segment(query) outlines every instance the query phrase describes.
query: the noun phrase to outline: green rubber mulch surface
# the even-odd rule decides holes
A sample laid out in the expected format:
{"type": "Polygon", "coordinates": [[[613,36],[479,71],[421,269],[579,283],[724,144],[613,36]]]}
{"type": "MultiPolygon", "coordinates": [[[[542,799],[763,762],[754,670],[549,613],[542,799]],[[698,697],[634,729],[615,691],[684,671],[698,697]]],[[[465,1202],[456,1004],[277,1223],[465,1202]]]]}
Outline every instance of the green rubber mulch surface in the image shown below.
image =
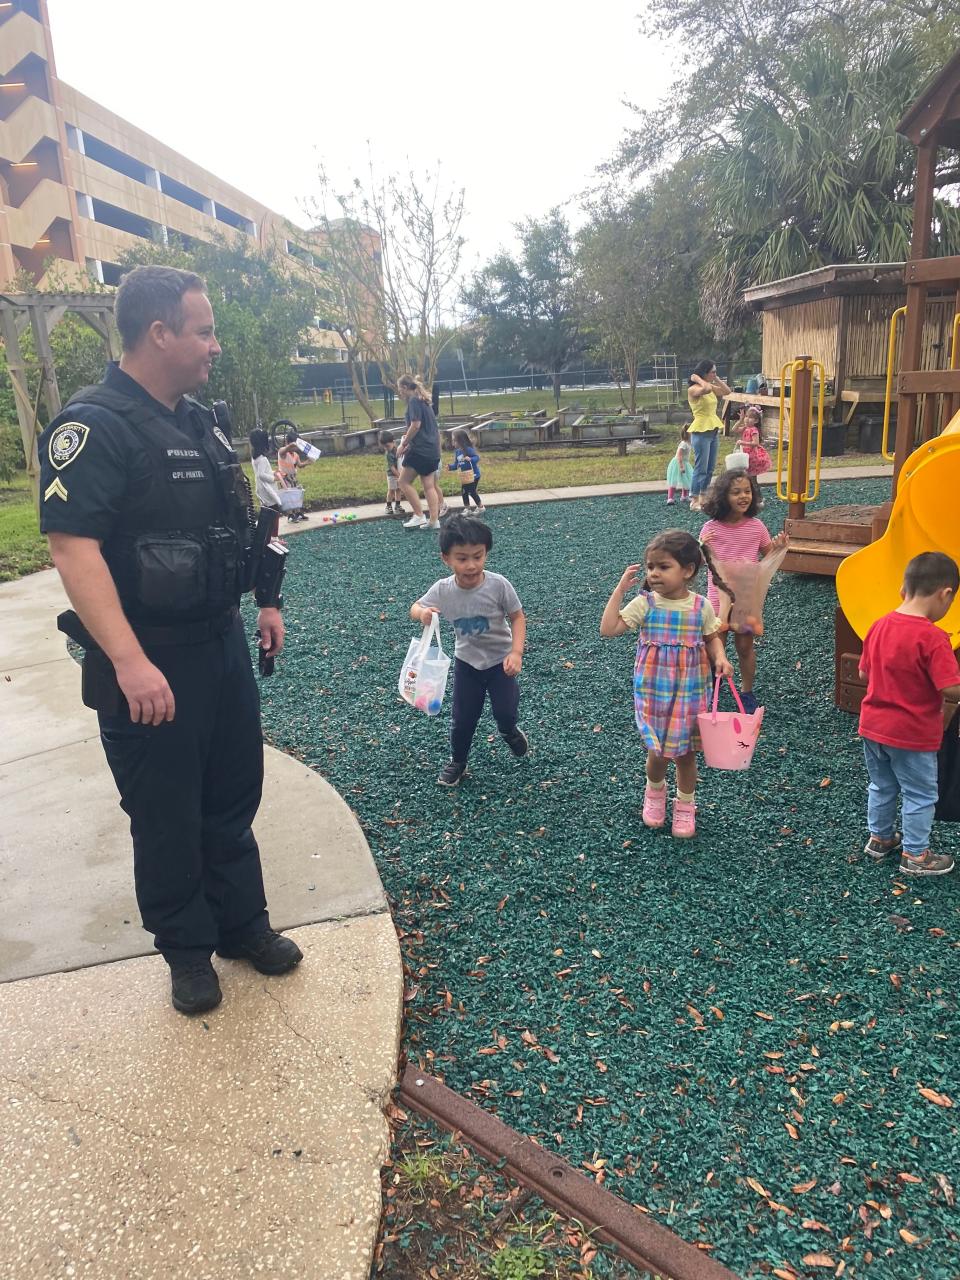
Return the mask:
{"type": "MultiPolygon", "coordinates": [[[[503,747],[487,712],[475,742],[469,779],[453,794],[436,788],[435,776],[446,756],[450,706],[434,721],[398,702],[395,680],[411,634],[408,606],[443,570],[433,537],[383,520],[297,536],[287,580],[288,652],[263,688],[267,736],[329,778],[359,815],[394,908],[408,973],[406,1049],[451,1085],[558,1152],[744,1276],[838,1275],[955,1280],[960,1273],[960,1228],[951,1184],[960,1165],[957,981],[960,964],[960,877],[903,883],[894,866],[865,860],[865,780],[854,718],[833,708],[833,583],[781,576],[768,599],[756,686],[768,715],[752,769],[740,775],[706,771],[699,790],[699,838],[686,844],[644,829],[640,820],[644,754],[632,720],[632,642],[599,638],[599,614],[622,570],[666,524],[698,528],[701,521],[656,495],[505,507],[488,513],[496,541],[489,565],[515,582],[529,619],[520,720],[532,739],[529,757],[516,761],[503,747]]],[[[826,484],[825,502],[882,501],[887,480],[826,484]]],[[[940,848],[956,849],[958,828],[941,827],[940,848]]],[[[770,501],[764,515],[774,528],[784,509],[770,501]]]]}

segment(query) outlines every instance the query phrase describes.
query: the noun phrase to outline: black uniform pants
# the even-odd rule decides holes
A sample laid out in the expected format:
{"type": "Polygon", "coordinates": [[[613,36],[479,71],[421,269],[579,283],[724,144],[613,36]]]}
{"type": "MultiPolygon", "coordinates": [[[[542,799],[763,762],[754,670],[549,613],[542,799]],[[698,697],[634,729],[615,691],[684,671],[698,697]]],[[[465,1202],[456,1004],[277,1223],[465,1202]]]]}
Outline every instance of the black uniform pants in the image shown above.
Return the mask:
{"type": "Polygon", "coordinates": [[[146,647],[147,656],[165,675],[175,697],[175,718],[158,726],[131,723],[128,715],[99,717],[102,743],[120,794],[120,804],[129,817],[134,849],[135,886],[144,928],[155,934],[155,944],[168,960],[183,960],[211,954],[215,947],[268,927],[259,851],[251,827],[262,796],[263,750],[258,691],[240,619],[236,617],[222,635],[198,644],[146,647]]]}

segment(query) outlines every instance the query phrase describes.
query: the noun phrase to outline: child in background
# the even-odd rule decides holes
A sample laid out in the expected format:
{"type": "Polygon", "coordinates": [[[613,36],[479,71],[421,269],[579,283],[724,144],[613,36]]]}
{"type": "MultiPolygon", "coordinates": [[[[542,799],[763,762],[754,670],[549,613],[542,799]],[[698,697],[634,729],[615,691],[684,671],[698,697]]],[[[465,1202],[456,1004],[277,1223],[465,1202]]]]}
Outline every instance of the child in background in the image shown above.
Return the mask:
{"type": "Polygon", "coordinates": [[[378,436],[378,441],[385,455],[387,484],[386,502],[385,513],[389,515],[403,515],[405,511],[400,502],[398,452],[396,447],[394,433],[388,430],[382,430],[378,436]]]}
{"type": "Polygon", "coordinates": [[[681,500],[687,502],[693,474],[691,459],[692,448],[689,436],[689,423],[681,428],[679,445],[674,456],[668,465],[666,478],[667,486],[667,505],[673,505],[675,501],[675,491],[679,487],[681,500]]]}
{"type": "MultiPolygon", "coordinates": [[[[760,501],[759,487],[755,478],[741,468],[723,472],[714,480],[703,500],[702,509],[710,518],[703,527],[700,537],[701,543],[708,546],[712,559],[757,561],[765,557],[771,550],[787,545],[787,535],[782,533],[771,539],[766,526],[756,516],[760,501]]],[[[740,688],[744,709],[749,713],[756,711],[758,704],[753,689],[756,671],[756,657],[753,634],[733,633],[740,667],[740,688]]],[[[708,574],[708,598],[715,611],[719,611],[720,605],[715,574],[708,574]]]]}
{"type": "Polygon", "coordinates": [[[448,465],[448,470],[457,471],[460,477],[462,503],[464,511],[469,511],[471,498],[478,514],[486,510],[478,495],[478,486],[481,474],[479,456],[469,432],[465,430],[457,430],[452,437],[455,448],[455,457],[453,462],[448,465]]]}
{"type": "Polygon", "coordinates": [[[275,478],[268,454],[269,448],[269,437],[264,429],[256,428],[249,433],[252,467],[255,479],[255,492],[261,506],[280,510],[280,496],[274,484],[275,478]]]}
{"type": "Polygon", "coordinates": [[[525,615],[515,589],[505,577],[485,570],[485,562],[492,545],[492,532],[484,523],[470,516],[454,514],[441,526],[439,537],[441,558],[452,574],[436,582],[410,609],[410,617],[427,627],[434,612],[452,623],[456,631],[450,761],[443,767],[437,780],[441,786],[456,787],[465,774],[473,736],[487,696],[501,736],[514,756],[520,757],[528,752],[528,740],[517,724],[519,692],[517,677],[521,670],[526,631],[525,615]]]}
{"type": "MultiPolygon", "coordinates": [[[[292,426],[287,432],[284,445],[278,450],[278,464],[277,473],[281,486],[285,488],[299,488],[298,473],[300,467],[310,465],[309,460],[304,458],[297,442],[299,432],[292,426]]],[[[307,519],[304,509],[300,508],[288,512],[288,521],[297,522],[307,519]]]]}
{"type": "Polygon", "coordinates": [[[717,674],[731,676],[715,611],[708,601],[690,589],[705,557],[695,537],[676,528],[656,536],[646,548],[643,564],[629,564],[609,599],[600,622],[601,636],[616,637],[630,629],[638,632],[634,677],[635,723],[648,750],[642,822],[655,830],[666,825],[666,777],[671,759],[676,767],[676,797],[673,808],[672,835],[681,839],[695,836],[696,751],[699,744],[696,715],[707,708],[712,664],[717,674]],[[640,593],[624,607],[623,596],[643,578],[640,593]]]}
{"type": "Polygon", "coordinates": [[[945,696],[960,697],[960,669],[946,633],[935,625],[948,611],[960,587],[960,570],[948,555],[930,551],[914,557],[905,568],[900,607],[876,621],[865,636],[859,671],[869,683],[861,706],[859,732],[863,742],[868,778],[868,821],[870,836],[863,852],[878,862],[891,853],[900,853],[900,873],[924,876],[947,875],[954,867],[953,856],[933,853],[928,846],[938,795],[938,753],[947,719],[945,696]],[[903,837],[894,831],[898,793],[902,798],[903,837]]]}
{"type": "MultiPolygon", "coordinates": [[[[747,407],[741,419],[739,438],[740,448],[748,456],[747,474],[757,479],[759,490],[759,476],[771,469],[771,462],[769,454],[762,443],[762,410],[759,406],[753,405],[747,407]]],[[[764,501],[761,494],[759,509],[763,509],[764,501]]]]}

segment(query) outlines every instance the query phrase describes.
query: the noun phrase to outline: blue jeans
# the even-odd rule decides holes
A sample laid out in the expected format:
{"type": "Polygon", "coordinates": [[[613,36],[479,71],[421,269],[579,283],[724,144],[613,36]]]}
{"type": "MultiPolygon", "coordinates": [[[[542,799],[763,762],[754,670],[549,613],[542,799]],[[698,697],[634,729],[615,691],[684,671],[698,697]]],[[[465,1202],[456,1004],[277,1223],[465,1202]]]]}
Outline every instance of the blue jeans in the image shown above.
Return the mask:
{"type": "Polygon", "coordinates": [[[907,853],[918,857],[928,849],[938,792],[937,753],[933,751],[916,751],[892,747],[863,738],[866,766],[870,781],[868,788],[868,823],[871,834],[888,841],[894,834],[898,792],[902,797],[903,846],[907,853]]]}
{"type": "Polygon", "coordinates": [[[691,495],[696,498],[708,487],[712,479],[717,459],[719,430],[690,433],[694,457],[694,473],[691,488],[691,495]]]}

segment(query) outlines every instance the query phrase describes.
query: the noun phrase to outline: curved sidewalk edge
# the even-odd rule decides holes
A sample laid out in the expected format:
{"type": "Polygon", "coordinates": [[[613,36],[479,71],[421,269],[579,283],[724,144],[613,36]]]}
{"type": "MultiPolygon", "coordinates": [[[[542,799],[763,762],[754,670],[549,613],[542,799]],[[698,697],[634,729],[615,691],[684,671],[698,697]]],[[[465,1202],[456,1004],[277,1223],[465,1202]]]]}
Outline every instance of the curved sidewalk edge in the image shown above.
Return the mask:
{"type": "MultiPolygon", "coordinates": [[[[665,493],[667,487],[664,479],[583,486],[575,486],[486,493],[482,495],[485,506],[489,508],[525,503],[557,501],[595,497],[625,496],[646,493],[665,493]]],[[[401,523],[396,517],[387,517],[381,502],[310,511],[304,521],[292,524],[284,520],[280,523],[282,536],[330,526],[334,510],[340,516],[351,516],[358,520],[389,519],[401,523]]],[[[854,466],[822,468],[821,483],[835,480],[892,476],[892,464],[874,466],[854,466]]],[[[757,477],[760,483],[769,485],[775,483],[776,473],[771,471],[757,477]]],[[[459,510],[459,495],[447,495],[454,500],[454,512],[459,510]]]]}
{"type": "Polygon", "coordinates": [[[5,814],[0,840],[0,1067],[6,1083],[0,1160],[0,1273],[42,1277],[73,1273],[110,1280],[120,1276],[245,1277],[259,1269],[278,1277],[320,1274],[367,1280],[380,1217],[380,1169],[390,1145],[382,1107],[395,1081],[402,1001],[402,973],[398,944],[376,867],[352,810],[324,780],[291,757],[267,748],[265,798],[256,823],[273,923],[296,938],[306,957],[293,974],[268,980],[243,964],[217,959],[225,1003],[202,1019],[186,1019],[171,1009],[166,965],[151,952],[134,904],[129,831],[98,741],[95,716],[79,703],[79,672],[54,624],[65,601],[56,572],[46,571],[0,587],[0,784],[5,814]]]}

